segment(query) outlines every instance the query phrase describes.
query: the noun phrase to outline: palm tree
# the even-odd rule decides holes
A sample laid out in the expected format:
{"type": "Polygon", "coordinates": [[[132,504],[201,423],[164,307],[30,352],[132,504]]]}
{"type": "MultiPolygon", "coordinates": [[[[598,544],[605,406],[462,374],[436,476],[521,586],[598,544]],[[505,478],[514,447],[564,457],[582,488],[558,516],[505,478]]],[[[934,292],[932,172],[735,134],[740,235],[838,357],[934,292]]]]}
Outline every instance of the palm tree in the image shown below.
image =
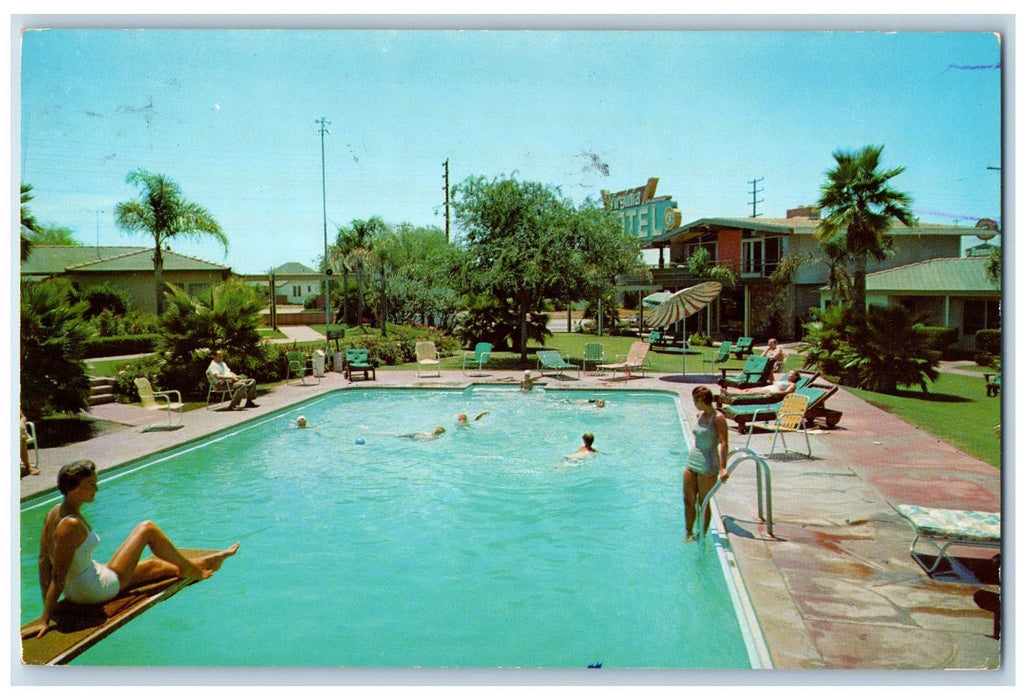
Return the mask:
{"type": "Polygon", "coordinates": [[[227,252],[228,240],[211,213],[204,208],[183,198],[179,186],[166,176],[139,169],[129,173],[126,179],[127,183],[141,187],[140,199],[117,203],[115,211],[115,222],[118,228],[130,232],[146,233],[152,236],[154,241],[154,266],[157,314],[164,310],[163,249],[173,238],[210,236],[219,241],[227,252]]]}
{"type": "Polygon", "coordinates": [[[376,258],[373,249],[375,239],[380,231],[385,228],[384,222],[378,217],[373,217],[368,220],[353,220],[351,229],[339,232],[339,242],[344,252],[344,261],[347,267],[355,272],[357,284],[357,324],[363,327],[364,291],[364,269],[375,266],[376,258]]]}
{"type": "Polygon", "coordinates": [[[37,221],[26,205],[33,199],[32,191],[33,187],[29,184],[21,184],[20,189],[20,228],[21,238],[20,259],[23,261],[27,259],[30,253],[33,243],[33,236],[37,228],[37,221]]]}
{"type": "Polygon", "coordinates": [[[827,182],[821,187],[821,196],[817,205],[824,212],[816,234],[823,243],[843,246],[853,263],[852,298],[855,322],[860,326],[866,322],[866,277],[868,256],[872,254],[876,260],[883,260],[886,250],[885,235],[894,220],[910,226],[916,221],[910,209],[911,197],[890,187],[887,182],[904,171],[903,167],[886,170],[879,170],[882,147],[869,145],[857,152],[835,151],[833,155],[838,165],[827,173],[827,182]]]}

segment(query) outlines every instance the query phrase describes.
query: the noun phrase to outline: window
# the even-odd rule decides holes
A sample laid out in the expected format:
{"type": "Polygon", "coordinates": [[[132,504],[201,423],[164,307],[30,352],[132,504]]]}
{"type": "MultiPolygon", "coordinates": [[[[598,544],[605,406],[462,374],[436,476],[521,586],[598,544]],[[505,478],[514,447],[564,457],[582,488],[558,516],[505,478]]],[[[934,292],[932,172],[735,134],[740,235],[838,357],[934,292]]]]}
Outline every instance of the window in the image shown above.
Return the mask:
{"type": "Polygon", "coordinates": [[[742,240],[741,245],[741,272],[742,276],[763,276],[763,266],[765,261],[764,254],[764,238],[742,240]]]}
{"type": "Polygon", "coordinates": [[[974,334],[979,330],[987,328],[1001,328],[1000,309],[1000,300],[994,299],[965,299],[963,303],[963,334],[970,335],[974,334]]]}
{"type": "Polygon", "coordinates": [[[302,285],[292,285],[292,297],[298,297],[302,296],[302,285]]]}

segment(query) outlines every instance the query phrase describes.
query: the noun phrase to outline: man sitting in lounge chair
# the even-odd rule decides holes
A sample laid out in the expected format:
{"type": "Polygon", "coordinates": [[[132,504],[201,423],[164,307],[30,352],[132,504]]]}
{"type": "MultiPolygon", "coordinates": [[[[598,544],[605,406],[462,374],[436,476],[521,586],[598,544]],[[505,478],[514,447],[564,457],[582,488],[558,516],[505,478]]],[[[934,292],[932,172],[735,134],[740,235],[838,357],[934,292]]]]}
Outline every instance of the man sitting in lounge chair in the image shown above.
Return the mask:
{"type": "Polygon", "coordinates": [[[731,389],[728,387],[722,387],[722,395],[739,396],[737,395],[752,396],[760,395],[764,396],[768,399],[777,400],[795,391],[797,383],[801,377],[800,373],[796,370],[791,369],[786,376],[767,386],[752,387],[743,389],[731,389]]]}

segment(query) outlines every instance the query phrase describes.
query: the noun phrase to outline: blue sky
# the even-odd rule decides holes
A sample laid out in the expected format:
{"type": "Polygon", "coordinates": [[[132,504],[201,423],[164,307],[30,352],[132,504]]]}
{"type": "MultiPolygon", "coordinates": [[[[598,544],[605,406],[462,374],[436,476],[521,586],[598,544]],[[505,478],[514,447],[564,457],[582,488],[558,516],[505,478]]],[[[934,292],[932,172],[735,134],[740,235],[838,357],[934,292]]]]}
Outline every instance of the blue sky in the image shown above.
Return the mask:
{"type": "Polygon", "coordinates": [[[923,221],[972,225],[980,218],[1000,219],[1001,113],[1000,40],[985,32],[666,31],[142,30],[61,29],[25,32],[21,49],[21,160],[15,177],[34,186],[33,212],[42,223],[69,226],[80,243],[147,245],[147,237],[120,233],[113,224],[114,205],[139,194],[124,179],[133,168],[162,173],[179,183],[186,197],[210,209],[231,241],[227,256],[217,243],[175,242],[174,249],[253,274],[291,260],[312,264],[323,250],[321,156],[317,118],[331,122],[325,141],[328,235],[350,220],[378,215],[390,222],[444,227],[442,163],[448,158],[453,185],[470,175],[509,175],[559,186],[576,202],[660,178],[657,194],[675,197],[687,222],[704,216],[750,216],[752,180],[759,178],[758,213],[781,218],[788,208],[816,201],[834,150],[884,144],[884,166],[907,168],[892,184],[913,196],[913,207],[923,221]]]}

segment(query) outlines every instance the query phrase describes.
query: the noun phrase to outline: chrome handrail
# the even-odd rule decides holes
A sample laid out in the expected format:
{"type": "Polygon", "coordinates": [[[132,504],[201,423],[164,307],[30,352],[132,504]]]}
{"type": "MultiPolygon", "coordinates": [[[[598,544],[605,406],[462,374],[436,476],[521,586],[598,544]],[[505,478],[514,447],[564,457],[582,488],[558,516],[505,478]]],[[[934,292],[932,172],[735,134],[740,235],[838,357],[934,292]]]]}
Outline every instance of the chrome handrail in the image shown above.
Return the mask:
{"type": "MultiPolygon", "coordinates": [[[[769,535],[773,538],[772,501],[771,476],[769,467],[765,459],[752,450],[746,447],[738,447],[728,453],[728,462],[732,456],[739,455],[727,466],[728,476],[743,462],[750,460],[755,462],[757,483],[758,513],[760,520],[766,523],[769,535]]],[[[696,521],[696,539],[701,542],[705,531],[704,522],[706,508],[715,493],[724,482],[718,478],[717,481],[707,494],[698,511],[696,521]]]]}

